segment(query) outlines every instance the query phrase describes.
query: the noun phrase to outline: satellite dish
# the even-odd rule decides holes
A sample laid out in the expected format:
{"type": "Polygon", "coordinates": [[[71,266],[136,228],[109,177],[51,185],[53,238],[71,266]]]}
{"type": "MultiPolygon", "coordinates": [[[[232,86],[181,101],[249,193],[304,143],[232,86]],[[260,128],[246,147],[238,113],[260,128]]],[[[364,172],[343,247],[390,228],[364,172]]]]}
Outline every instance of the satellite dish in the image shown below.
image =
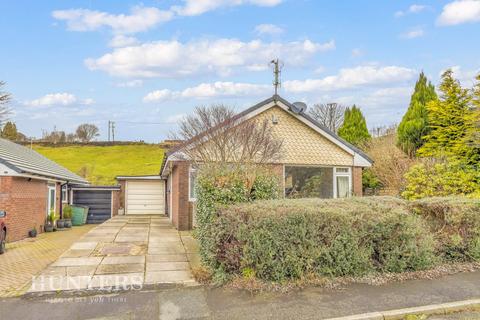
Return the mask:
{"type": "Polygon", "coordinates": [[[293,106],[292,110],[293,112],[299,114],[297,113],[301,113],[307,110],[307,106],[305,103],[301,102],[295,102],[291,105],[293,106]]]}

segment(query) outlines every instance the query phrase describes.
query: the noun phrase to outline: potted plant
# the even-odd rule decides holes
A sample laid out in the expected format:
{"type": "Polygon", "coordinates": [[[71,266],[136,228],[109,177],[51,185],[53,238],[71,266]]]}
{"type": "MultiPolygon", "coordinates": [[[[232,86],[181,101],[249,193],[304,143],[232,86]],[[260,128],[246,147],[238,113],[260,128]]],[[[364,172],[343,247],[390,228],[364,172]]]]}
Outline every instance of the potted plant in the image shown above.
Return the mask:
{"type": "Polygon", "coordinates": [[[56,224],[57,229],[64,229],[65,227],[64,219],[57,219],[56,224]]]}
{"type": "Polygon", "coordinates": [[[28,236],[32,238],[36,237],[37,235],[37,233],[36,224],[35,224],[32,229],[28,232],[28,236]]]}
{"type": "Polygon", "coordinates": [[[72,226],[72,220],[71,222],[72,214],[72,207],[69,205],[65,205],[63,208],[63,212],[64,224],[65,228],[71,228],[72,226]]]}
{"type": "Polygon", "coordinates": [[[46,223],[44,227],[45,228],[45,232],[52,232],[54,228],[55,218],[56,218],[54,210],[52,210],[54,209],[50,210],[49,214],[48,214],[46,223]]]}

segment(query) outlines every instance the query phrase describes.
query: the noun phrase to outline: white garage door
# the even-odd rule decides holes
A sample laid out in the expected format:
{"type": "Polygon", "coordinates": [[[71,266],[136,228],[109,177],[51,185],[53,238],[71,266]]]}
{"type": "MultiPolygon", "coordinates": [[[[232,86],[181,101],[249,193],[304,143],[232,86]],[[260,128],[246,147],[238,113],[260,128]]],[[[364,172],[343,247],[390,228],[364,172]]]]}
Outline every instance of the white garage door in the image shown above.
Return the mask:
{"type": "Polygon", "coordinates": [[[127,181],[126,188],[126,214],[165,214],[165,184],[163,180],[155,180],[151,181],[127,181]]]}

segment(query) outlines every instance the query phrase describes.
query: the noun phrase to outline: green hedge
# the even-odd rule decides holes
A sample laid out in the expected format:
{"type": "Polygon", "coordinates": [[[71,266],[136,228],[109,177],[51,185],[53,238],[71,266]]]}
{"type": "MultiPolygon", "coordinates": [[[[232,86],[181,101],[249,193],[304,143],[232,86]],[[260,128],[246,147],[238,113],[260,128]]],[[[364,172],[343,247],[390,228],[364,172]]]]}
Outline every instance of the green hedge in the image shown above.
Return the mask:
{"type": "Polygon", "coordinates": [[[313,274],[324,276],[364,275],[375,271],[388,272],[396,272],[425,269],[436,263],[434,240],[421,218],[415,215],[408,214],[404,201],[393,198],[351,198],[342,200],[301,199],[289,200],[258,201],[247,204],[240,204],[222,208],[207,228],[212,236],[208,255],[213,258],[209,266],[218,274],[231,275],[235,274],[254,275],[260,279],[276,281],[301,278],[313,274]]]}
{"type": "Polygon", "coordinates": [[[229,251],[240,248],[234,243],[230,244],[227,232],[229,226],[212,227],[218,223],[217,218],[218,210],[232,204],[265,199],[275,199],[279,197],[280,193],[278,176],[272,173],[267,167],[209,164],[201,167],[198,171],[196,187],[196,217],[197,225],[195,231],[195,235],[200,245],[200,255],[204,264],[214,270],[222,270],[216,274],[222,276],[234,271],[230,266],[238,265],[240,253],[234,254],[229,251]],[[225,253],[219,253],[226,255],[219,260],[234,259],[226,265],[219,263],[216,246],[222,242],[225,253]]]}
{"type": "Polygon", "coordinates": [[[391,197],[366,197],[358,198],[324,200],[318,199],[282,199],[244,203],[217,208],[214,219],[204,226],[209,235],[209,247],[204,247],[206,256],[210,257],[208,265],[219,277],[225,279],[233,275],[253,276],[268,281],[282,281],[310,276],[358,276],[378,272],[398,272],[422,270],[450,261],[480,261],[480,201],[463,198],[437,198],[411,202],[391,197]]]}
{"type": "Polygon", "coordinates": [[[430,227],[430,231],[435,237],[437,254],[441,256],[444,261],[480,261],[480,200],[463,197],[448,197],[442,198],[439,197],[435,198],[428,198],[411,202],[409,205],[412,211],[422,216],[427,222],[430,227]]]}

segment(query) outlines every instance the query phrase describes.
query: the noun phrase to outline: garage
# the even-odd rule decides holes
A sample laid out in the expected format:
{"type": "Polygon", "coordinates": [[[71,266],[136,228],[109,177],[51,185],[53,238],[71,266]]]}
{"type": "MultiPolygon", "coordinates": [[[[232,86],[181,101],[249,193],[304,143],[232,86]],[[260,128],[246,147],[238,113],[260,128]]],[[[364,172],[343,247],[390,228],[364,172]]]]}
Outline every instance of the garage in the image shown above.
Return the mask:
{"type": "Polygon", "coordinates": [[[96,224],[101,223],[111,218],[114,214],[114,207],[113,203],[114,197],[114,193],[119,191],[121,189],[116,186],[111,186],[105,187],[101,186],[75,187],[75,186],[71,188],[71,203],[75,205],[88,206],[89,208],[87,219],[87,223],[92,224],[96,224]]]}
{"type": "Polygon", "coordinates": [[[143,177],[116,177],[124,186],[125,208],[125,213],[130,215],[141,214],[152,214],[165,215],[165,181],[158,176],[145,176],[143,177]]]}

